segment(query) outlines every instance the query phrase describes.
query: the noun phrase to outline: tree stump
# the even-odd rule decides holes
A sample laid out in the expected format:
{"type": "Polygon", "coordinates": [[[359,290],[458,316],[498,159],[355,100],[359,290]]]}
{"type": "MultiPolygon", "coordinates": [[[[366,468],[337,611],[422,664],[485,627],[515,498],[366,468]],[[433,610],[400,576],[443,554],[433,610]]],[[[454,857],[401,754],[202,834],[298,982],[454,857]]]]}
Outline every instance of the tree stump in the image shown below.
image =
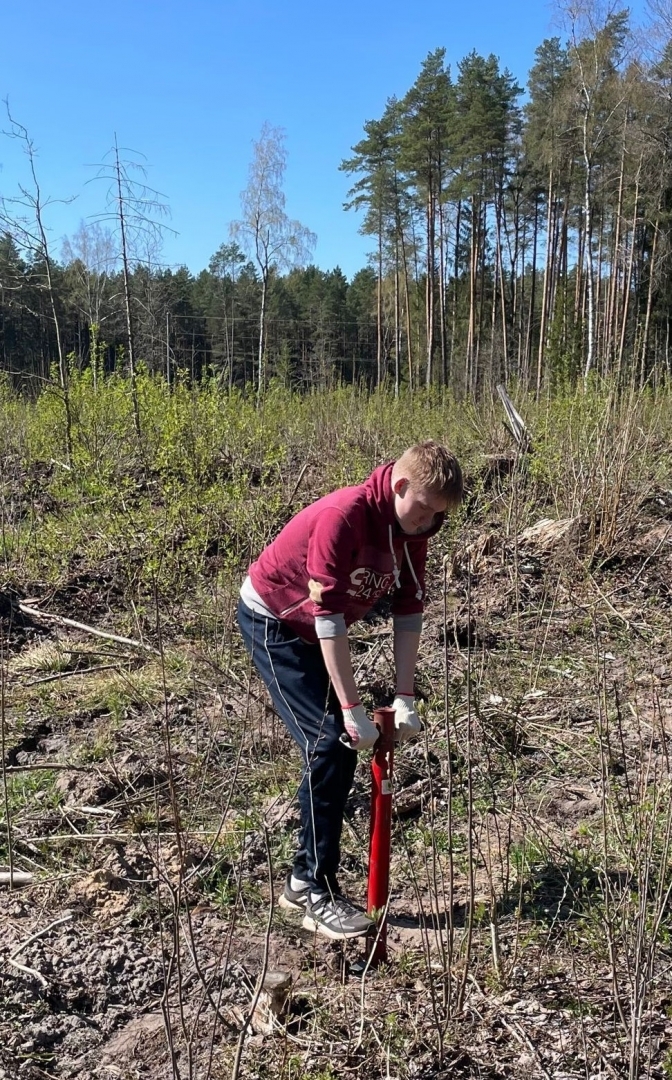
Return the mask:
{"type": "Polygon", "coordinates": [[[269,971],[265,976],[259,998],[251,1019],[251,1026],[255,1034],[271,1034],[274,1028],[275,1021],[280,1019],[286,1011],[291,995],[292,980],[291,973],[282,971],[269,971]]]}

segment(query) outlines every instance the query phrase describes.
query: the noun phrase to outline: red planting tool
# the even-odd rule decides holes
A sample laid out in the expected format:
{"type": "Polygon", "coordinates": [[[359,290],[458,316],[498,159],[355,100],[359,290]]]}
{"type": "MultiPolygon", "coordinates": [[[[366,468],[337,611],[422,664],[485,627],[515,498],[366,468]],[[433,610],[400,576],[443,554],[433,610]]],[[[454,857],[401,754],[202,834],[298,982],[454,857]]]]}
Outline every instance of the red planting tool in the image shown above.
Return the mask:
{"type": "Polygon", "coordinates": [[[374,709],[373,718],[380,730],[380,736],[375,745],[371,765],[372,783],[367,910],[369,914],[377,917],[379,921],[372,947],[372,963],[376,964],[387,959],[386,919],[379,914],[387,907],[389,892],[390,851],[392,808],[392,781],[394,754],[394,710],[390,708],[374,709]]]}

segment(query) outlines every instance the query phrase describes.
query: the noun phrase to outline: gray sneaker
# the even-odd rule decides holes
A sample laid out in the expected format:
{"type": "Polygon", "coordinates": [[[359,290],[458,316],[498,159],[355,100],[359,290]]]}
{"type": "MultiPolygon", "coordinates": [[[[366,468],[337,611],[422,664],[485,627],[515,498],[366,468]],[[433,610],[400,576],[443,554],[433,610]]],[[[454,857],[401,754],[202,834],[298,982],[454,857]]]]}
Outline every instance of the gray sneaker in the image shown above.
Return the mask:
{"type": "Polygon", "coordinates": [[[292,888],[291,881],[292,876],[290,871],[287,876],[283,892],[278,899],[279,906],[288,910],[301,911],[305,911],[308,903],[310,890],[308,883],[302,890],[296,890],[292,888]]]}
{"type": "Polygon", "coordinates": [[[302,925],[306,929],[315,931],[333,939],[348,939],[366,935],[374,925],[373,921],[359,909],[352,904],[340,893],[331,894],[325,893],[314,899],[309,899],[302,925]]]}

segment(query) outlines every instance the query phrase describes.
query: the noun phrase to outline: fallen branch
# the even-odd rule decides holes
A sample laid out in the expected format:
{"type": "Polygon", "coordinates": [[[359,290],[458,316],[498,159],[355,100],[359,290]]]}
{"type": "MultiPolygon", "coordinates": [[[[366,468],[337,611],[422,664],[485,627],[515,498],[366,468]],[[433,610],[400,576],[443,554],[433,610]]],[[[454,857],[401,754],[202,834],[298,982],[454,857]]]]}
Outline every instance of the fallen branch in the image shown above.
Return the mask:
{"type": "Polygon", "coordinates": [[[113,810],[108,808],[88,805],[71,805],[67,808],[72,811],[93,815],[94,816],[113,817],[118,815],[119,811],[113,810]]]}
{"type": "Polygon", "coordinates": [[[51,613],[44,612],[19,602],[17,605],[20,611],[31,618],[53,622],[59,625],[71,627],[102,638],[156,655],[161,655],[159,650],[140,641],[103,631],[84,623],[51,613]]]}
{"type": "Polygon", "coordinates": [[[91,766],[80,766],[59,762],[53,763],[43,763],[21,764],[10,766],[6,766],[3,771],[5,774],[9,774],[29,771],[46,770],[62,770],[84,772],[93,772],[91,766]]]}
{"type": "MultiPolygon", "coordinates": [[[[150,837],[155,840],[157,836],[156,828],[142,831],[132,830],[122,833],[118,832],[82,833],[62,833],[24,838],[17,836],[17,843],[30,844],[45,844],[63,842],[77,843],[88,842],[109,842],[117,844],[121,842],[125,843],[132,839],[146,837],[150,837]]],[[[208,842],[213,836],[212,830],[181,830],[180,836],[197,838],[208,842]]],[[[160,838],[168,840],[176,838],[178,834],[173,830],[159,833],[160,838]]]]}
{"type": "Polygon", "coordinates": [[[22,886],[32,883],[34,876],[31,872],[13,871],[0,871],[0,885],[22,886]]]}

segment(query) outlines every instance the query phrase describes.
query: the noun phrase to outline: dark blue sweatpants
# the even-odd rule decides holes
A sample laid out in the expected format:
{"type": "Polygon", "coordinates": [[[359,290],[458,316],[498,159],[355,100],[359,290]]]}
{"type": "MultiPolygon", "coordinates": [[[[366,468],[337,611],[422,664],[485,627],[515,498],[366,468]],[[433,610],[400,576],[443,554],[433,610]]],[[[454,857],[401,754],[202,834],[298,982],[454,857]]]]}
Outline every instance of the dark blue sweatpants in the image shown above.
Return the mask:
{"type": "Polygon", "coordinates": [[[274,707],[302,752],[304,771],[298,794],[302,820],[299,849],[294,862],[293,874],[320,891],[338,889],[336,877],[340,859],[340,843],[345,805],[354,777],[357,754],[338,740],[344,729],[341,709],[331,686],[319,645],[313,645],[296,636],[285,623],[256,614],[241,599],[238,606],[238,620],[247,649],[270,694],[274,707]]]}

